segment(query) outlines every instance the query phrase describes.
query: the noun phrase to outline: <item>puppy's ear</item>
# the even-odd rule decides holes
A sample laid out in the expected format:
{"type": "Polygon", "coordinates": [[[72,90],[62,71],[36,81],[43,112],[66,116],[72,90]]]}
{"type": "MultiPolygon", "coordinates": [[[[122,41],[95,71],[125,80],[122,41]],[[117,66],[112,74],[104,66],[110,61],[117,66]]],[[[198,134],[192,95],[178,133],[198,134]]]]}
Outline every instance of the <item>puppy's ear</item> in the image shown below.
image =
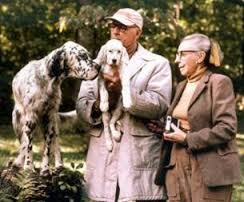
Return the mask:
{"type": "Polygon", "coordinates": [[[59,77],[64,71],[64,59],[65,51],[62,49],[60,49],[56,51],[55,50],[54,54],[52,54],[51,58],[49,58],[48,64],[49,76],[54,77],[59,77]]]}
{"type": "Polygon", "coordinates": [[[105,64],[107,59],[106,52],[106,48],[104,44],[102,47],[101,47],[96,59],[95,58],[94,62],[100,65],[104,64],[104,62],[105,64]]]}
{"type": "Polygon", "coordinates": [[[122,50],[122,60],[121,60],[123,64],[124,65],[128,65],[129,61],[129,56],[125,47],[123,47],[122,50]]]}

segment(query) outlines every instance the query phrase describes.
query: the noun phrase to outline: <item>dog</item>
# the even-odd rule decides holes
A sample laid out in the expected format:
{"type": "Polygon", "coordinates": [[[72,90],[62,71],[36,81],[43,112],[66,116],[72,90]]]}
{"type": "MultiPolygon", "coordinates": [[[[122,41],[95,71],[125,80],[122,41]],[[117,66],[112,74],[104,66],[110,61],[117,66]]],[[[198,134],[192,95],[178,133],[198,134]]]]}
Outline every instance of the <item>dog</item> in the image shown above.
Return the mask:
{"type": "Polygon", "coordinates": [[[40,175],[50,175],[49,165],[49,161],[52,144],[54,147],[55,169],[59,170],[63,168],[63,166],[58,139],[58,111],[61,100],[61,84],[64,79],[68,77],[78,78],[84,80],[91,80],[98,76],[99,67],[90,57],[87,50],[80,45],[72,41],[68,41],[62,46],[54,50],[45,57],[39,60],[35,60],[30,62],[19,71],[15,76],[12,82],[12,87],[14,102],[15,102],[12,114],[12,122],[14,130],[20,142],[19,153],[13,164],[14,167],[34,170],[33,162],[32,145],[33,134],[38,127],[43,134],[45,141],[40,171],[40,175]]]}
{"type": "Polygon", "coordinates": [[[128,75],[126,75],[126,68],[129,61],[129,57],[126,50],[121,41],[115,39],[111,39],[104,45],[101,48],[96,59],[94,61],[101,65],[101,73],[112,73],[114,68],[118,68],[121,82],[122,86],[122,93],[121,91],[122,96],[119,100],[117,104],[115,109],[110,114],[109,109],[109,94],[106,88],[105,82],[101,76],[98,77],[98,81],[100,100],[100,105],[99,107],[102,113],[102,119],[104,127],[104,133],[106,146],[109,151],[112,151],[113,147],[113,143],[112,138],[116,140],[116,141],[120,141],[121,135],[121,131],[116,129],[116,124],[121,116],[123,111],[123,107],[128,109],[131,105],[132,101],[130,93],[130,83],[128,75]],[[121,101],[122,98],[122,103],[121,101]]]}

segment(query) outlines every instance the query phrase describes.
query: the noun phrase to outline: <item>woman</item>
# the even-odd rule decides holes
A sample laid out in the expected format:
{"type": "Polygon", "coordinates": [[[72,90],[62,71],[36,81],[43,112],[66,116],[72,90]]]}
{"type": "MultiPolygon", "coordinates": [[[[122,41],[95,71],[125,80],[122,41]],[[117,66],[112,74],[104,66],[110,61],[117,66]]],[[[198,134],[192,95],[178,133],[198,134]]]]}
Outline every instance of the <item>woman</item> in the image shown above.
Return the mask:
{"type": "MultiPolygon", "coordinates": [[[[163,147],[164,163],[168,160],[168,164],[163,168],[167,170],[165,180],[166,189],[169,201],[191,202],[216,201],[231,201],[232,185],[240,181],[240,165],[235,138],[237,123],[235,109],[235,100],[231,81],[228,77],[218,74],[213,73],[209,70],[220,65],[221,59],[221,52],[217,43],[209,39],[206,35],[200,34],[193,34],[184,38],[179,45],[178,51],[175,62],[177,63],[181,73],[186,79],[178,85],[174,99],[168,111],[168,115],[179,120],[180,126],[178,127],[172,123],[171,128],[174,132],[164,133],[165,146],[163,147]],[[164,151],[171,148],[170,158],[164,155],[170,151],[164,151]]],[[[156,130],[155,125],[149,124],[150,130],[156,130]]]]}

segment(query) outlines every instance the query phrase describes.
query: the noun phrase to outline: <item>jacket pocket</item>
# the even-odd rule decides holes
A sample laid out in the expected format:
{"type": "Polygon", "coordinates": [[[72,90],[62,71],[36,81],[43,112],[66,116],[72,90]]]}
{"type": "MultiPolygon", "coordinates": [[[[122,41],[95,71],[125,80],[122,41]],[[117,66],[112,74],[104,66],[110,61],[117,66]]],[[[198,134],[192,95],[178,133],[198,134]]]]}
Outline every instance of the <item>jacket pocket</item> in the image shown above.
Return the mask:
{"type": "Polygon", "coordinates": [[[219,148],[218,147],[217,152],[220,156],[224,156],[230,154],[236,154],[239,152],[237,150],[233,149],[223,149],[219,148]]]}
{"type": "Polygon", "coordinates": [[[100,128],[95,128],[91,130],[87,133],[90,135],[96,137],[100,137],[102,133],[102,129],[100,128]]]}
{"type": "Polygon", "coordinates": [[[209,187],[204,187],[203,196],[204,199],[214,200],[225,201],[231,193],[232,189],[232,185],[228,185],[228,186],[209,187]]]}
{"type": "Polygon", "coordinates": [[[92,133],[93,135],[91,135],[89,143],[88,152],[87,151],[86,161],[87,169],[98,169],[98,168],[102,167],[102,168],[104,167],[108,157],[109,153],[109,152],[106,146],[105,141],[104,135],[96,136],[93,134],[97,134],[96,133],[92,133]],[[99,164],[99,167],[98,166],[99,164]]]}
{"type": "Polygon", "coordinates": [[[142,121],[139,121],[135,119],[131,119],[130,122],[131,120],[130,126],[131,126],[129,130],[130,134],[133,136],[143,137],[150,136],[154,135],[154,133],[148,130],[146,126],[146,123],[142,121]]]}
{"type": "Polygon", "coordinates": [[[161,140],[157,137],[153,135],[149,136],[134,136],[132,137],[132,141],[131,148],[133,165],[135,169],[146,169],[157,168],[159,163],[160,154],[161,140]]]}
{"type": "Polygon", "coordinates": [[[176,169],[171,169],[173,170],[168,170],[166,174],[166,185],[167,195],[169,200],[175,200],[179,201],[180,200],[179,187],[179,182],[177,180],[176,173],[175,175],[176,169]]]}
{"type": "Polygon", "coordinates": [[[226,143],[219,146],[217,150],[217,152],[220,156],[224,156],[228,154],[237,153],[238,153],[238,149],[235,141],[230,141],[226,143]]]}

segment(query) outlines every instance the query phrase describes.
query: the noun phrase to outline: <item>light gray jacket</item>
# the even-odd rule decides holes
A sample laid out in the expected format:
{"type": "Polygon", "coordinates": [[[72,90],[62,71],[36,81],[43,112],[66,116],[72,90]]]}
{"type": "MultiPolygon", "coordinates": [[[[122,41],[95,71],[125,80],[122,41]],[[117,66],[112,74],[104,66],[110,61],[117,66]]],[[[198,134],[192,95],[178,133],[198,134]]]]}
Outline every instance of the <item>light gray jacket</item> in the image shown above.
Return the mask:
{"type": "Polygon", "coordinates": [[[89,146],[86,162],[86,170],[85,174],[86,186],[89,198],[99,201],[115,201],[116,189],[117,183],[120,189],[119,201],[138,200],[150,200],[163,199],[166,197],[163,188],[155,185],[154,180],[159,161],[161,140],[146,128],[145,123],[148,119],[159,119],[165,114],[170,102],[172,85],[171,71],[168,60],[161,56],[152,53],[146,50],[140,44],[137,51],[130,60],[128,68],[131,84],[131,92],[133,100],[132,106],[123,115],[121,119],[123,134],[120,143],[114,142],[113,151],[109,153],[105,145],[105,140],[102,131],[100,117],[96,120],[92,119],[91,114],[92,105],[98,97],[97,80],[82,82],[77,102],[77,112],[80,119],[92,125],[92,129],[88,132],[91,136],[89,146]]]}

